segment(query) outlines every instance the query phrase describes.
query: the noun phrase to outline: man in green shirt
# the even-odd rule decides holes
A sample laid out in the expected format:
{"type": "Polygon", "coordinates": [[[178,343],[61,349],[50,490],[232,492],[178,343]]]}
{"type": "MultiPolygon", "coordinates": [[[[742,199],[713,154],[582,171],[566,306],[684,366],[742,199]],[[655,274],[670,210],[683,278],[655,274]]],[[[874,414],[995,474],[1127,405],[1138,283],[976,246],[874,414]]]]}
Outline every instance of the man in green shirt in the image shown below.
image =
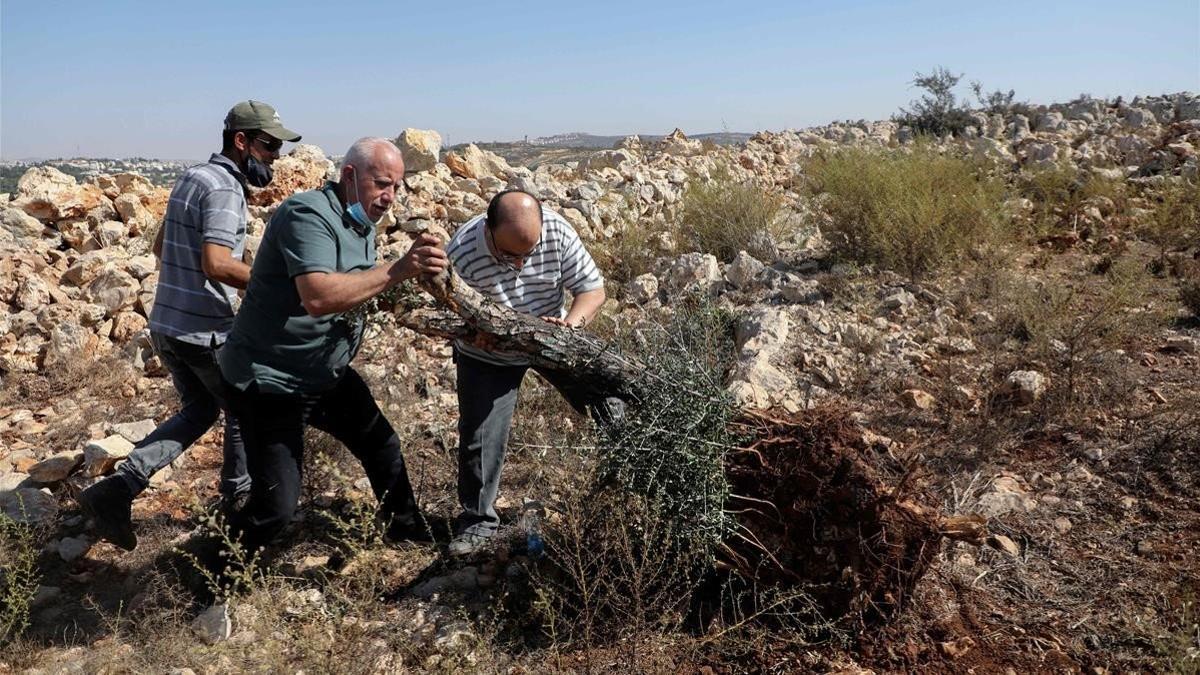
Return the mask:
{"type": "Polygon", "coordinates": [[[417,275],[435,275],[449,265],[437,238],[423,234],[403,257],[389,264],[376,265],[375,225],[391,205],[402,186],[404,167],[400,150],[388,139],[367,138],[356,141],[344,158],[338,182],[286,199],[273,215],[256,256],[247,293],[219,359],[230,408],[241,422],[252,492],[245,508],[230,518],[231,529],[251,554],[272,540],[293,517],[300,496],[304,427],[311,424],[343,442],[363,465],[393,538],[419,537],[425,528],[408,478],[397,435],[381,411],[367,385],[350,364],[361,344],[364,322],[346,313],[383,291],[417,275]]]}

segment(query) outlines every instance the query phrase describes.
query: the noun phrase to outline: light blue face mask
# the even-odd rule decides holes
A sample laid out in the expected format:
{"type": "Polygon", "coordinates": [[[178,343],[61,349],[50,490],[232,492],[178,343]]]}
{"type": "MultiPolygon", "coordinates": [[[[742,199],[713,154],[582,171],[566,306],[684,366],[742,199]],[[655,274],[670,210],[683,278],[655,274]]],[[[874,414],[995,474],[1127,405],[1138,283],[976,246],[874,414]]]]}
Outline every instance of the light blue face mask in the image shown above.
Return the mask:
{"type": "MultiPolygon", "coordinates": [[[[359,224],[366,228],[374,227],[378,222],[369,218],[360,200],[356,202],[348,207],[347,211],[351,218],[359,224]]],[[[358,199],[357,182],[356,177],[357,173],[356,168],[351,165],[354,184],[354,195],[356,200],[358,199]]]]}

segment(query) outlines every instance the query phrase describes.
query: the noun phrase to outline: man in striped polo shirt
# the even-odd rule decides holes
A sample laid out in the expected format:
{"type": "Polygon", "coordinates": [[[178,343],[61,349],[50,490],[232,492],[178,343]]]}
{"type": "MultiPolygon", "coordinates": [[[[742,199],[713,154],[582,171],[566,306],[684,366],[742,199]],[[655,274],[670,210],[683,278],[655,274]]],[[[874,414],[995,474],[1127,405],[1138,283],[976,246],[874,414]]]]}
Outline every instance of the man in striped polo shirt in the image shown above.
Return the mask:
{"type": "MultiPolygon", "coordinates": [[[[462,225],[446,248],[454,269],[470,286],[497,303],[559,325],[578,328],[590,322],[606,299],[603,277],[573,228],[562,216],[542,206],[532,194],[510,189],[491,199],[487,212],[462,225]],[[566,310],[566,294],[574,296],[571,308],[566,310]]],[[[459,341],[455,346],[459,410],[458,493],[462,509],[449,550],[452,555],[469,555],[482,547],[495,533],[499,523],[495,505],[510,427],[519,387],[530,364],[527,356],[483,350],[459,341]]],[[[603,405],[574,397],[553,374],[539,370],[540,374],[563,393],[577,411],[588,409],[603,421],[603,405]]]]}
{"type": "MultiPolygon", "coordinates": [[[[188,168],[175,184],[153,251],[161,258],[160,274],[149,322],[151,342],[171,376],[182,403],[181,409],[142,441],[119,466],[115,474],[86,489],[78,499],[91,516],[98,535],[129,551],[137,545],[131,522],[131,501],[147,487],[152,476],[179,456],[215,423],[221,409],[219,398],[221,384],[216,355],[232,327],[237,305],[237,289],[245,289],[250,277],[250,267],[243,262],[247,217],[246,184],[264,188],[271,180],[271,167],[284,141],[297,142],[301,136],[283,126],[273,107],[251,99],[234,105],[225,118],[221,153],[211,155],[209,162],[188,168]]],[[[242,440],[237,420],[226,414],[220,490],[227,510],[243,500],[250,486],[242,440]]]]}

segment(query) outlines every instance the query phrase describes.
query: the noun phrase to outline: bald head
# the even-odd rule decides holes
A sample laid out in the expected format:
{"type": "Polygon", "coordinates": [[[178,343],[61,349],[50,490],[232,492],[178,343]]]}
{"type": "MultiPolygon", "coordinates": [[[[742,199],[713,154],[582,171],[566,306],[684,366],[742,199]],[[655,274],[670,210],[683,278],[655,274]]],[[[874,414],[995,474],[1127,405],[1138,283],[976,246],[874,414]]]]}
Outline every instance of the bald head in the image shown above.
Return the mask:
{"type": "Polygon", "coordinates": [[[542,215],[540,202],[531,194],[518,190],[512,190],[499,193],[491,200],[487,212],[487,225],[492,231],[494,240],[502,252],[515,253],[530,251],[541,239],[542,215]]]}

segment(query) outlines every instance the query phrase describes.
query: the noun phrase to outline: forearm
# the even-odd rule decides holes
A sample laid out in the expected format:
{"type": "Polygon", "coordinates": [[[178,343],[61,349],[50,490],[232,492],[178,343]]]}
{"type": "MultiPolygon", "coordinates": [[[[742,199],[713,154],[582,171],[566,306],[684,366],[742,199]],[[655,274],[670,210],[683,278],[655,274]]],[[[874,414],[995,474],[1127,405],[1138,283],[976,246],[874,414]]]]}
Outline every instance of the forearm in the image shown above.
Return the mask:
{"type": "Polygon", "coordinates": [[[354,308],[372,297],[393,286],[401,280],[389,272],[392,266],[377,266],[369,270],[344,273],[312,273],[297,277],[298,287],[304,279],[310,292],[301,291],[302,304],[309,315],[316,316],[344,312],[354,308]]]}
{"type": "Polygon", "coordinates": [[[575,296],[571,307],[565,319],[566,323],[575,326],[586,326],[594,317],[607,298],[603,287],[589,291],[584,292],[575,296]]]}
{"type": "Polygon", "coordinates": [[[251,271],[251,267],[243,262],[231,258],[228,263],[223,263],[209,274],[206,270],[206,275],[213,280],[240,289],[245,289],[249,282],[251,271]]]}

